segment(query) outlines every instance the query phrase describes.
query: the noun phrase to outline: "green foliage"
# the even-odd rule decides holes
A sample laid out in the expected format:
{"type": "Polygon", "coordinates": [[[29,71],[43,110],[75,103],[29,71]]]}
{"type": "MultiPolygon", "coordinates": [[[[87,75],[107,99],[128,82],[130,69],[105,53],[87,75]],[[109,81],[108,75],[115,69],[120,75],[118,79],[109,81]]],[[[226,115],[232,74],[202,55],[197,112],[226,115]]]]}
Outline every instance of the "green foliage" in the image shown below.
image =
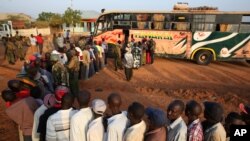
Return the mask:
{"type": "Polygon", "coordinates": [[[42,25],[47,25],[47,24],[53,27],[60,27],[63,23],[62,16],[60,14],[49,12],[43,12],[39,14],[37,21],[35,25],[37,25],[37,24],[41,26],[42,25]]]}
{"type": "Polygon", "coordinates": [[[80,10],[74,10],[70,8],[68,8],[63,15],[63,19],[64,23],[69,24],[75,25],[76,23],[80,23],[81,21],[81,14],[80,10]]]}
{"type": "Polygon", "coordinates": [[[39,14],[38,17],[37,21],[50,21],[52,16],[56,14],[55,13],[49,12],[43,12],[39,14]]]}
{"type": "Polygon", "coordinates": [[[55,27],[59,27],[63,24],[63,20],[60,14],[56,14],[52,16],[50,22],[50,26],[55,27]]]}

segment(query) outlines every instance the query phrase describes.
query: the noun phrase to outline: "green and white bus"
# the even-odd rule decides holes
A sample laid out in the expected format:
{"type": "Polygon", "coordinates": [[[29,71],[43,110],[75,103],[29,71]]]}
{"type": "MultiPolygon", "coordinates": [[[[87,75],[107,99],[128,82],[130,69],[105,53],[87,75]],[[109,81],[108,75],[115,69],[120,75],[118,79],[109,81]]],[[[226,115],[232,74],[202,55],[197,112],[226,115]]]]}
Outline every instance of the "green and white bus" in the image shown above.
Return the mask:
{"type": "Polygon", "coordinates": [[[224,12],[212,10],[208,11],[200,10],[194,11],[182,11],[160,12],[131,12],[122,11],[108,12],[101,14],[97,20],[94,35],[94,41],[102,41],[103,37],[108,43],[114,44],[119,40],[123,42],[128,42],[132,40],[140,41],[144,38],[152,38],[156,43],[155,55],[163,57],[172,57],[190,59],[195,61],[201,65],[206,65],[213,61],[217,60],[220,61],[236,59],[243,59],[250,63],[250,12],[224,12]]]}

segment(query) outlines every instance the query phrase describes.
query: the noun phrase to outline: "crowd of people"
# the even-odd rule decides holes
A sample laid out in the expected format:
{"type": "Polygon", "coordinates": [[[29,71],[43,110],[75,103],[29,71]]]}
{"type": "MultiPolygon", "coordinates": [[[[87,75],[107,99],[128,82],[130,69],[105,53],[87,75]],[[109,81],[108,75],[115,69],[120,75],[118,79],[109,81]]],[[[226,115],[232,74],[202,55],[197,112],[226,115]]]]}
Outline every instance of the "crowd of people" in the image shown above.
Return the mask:
{"type": "Polygon", "coordinates": [[[12,120],[18,124],[22,132],[24,141],[81,141],[168,141],[223,141],[230,140],[230,125],[250,125],[250,107],[240,104],[241,113],[232,112],[228,114],[223,125],[223,119],[224,111],[221,105],[215,102],[204,102],[204,112],[201,104],[193,100],[187,102],[186,104],[180,100],[174,100],[169,104],[165,110],[159,108],[149,107],[145,108],[143,104],[135,101],[128,106],[127,110],[121,111],[122,99],[121,94],[115,93],[111,93],[107,99],[107,103],[101,99],[95,99],[91,101],[91,93],[87,90],[82,90],[74,97],[66,86],[57,86],[55,90],[54,94],[48,94],[41,98],[42,92],[40,88],[35,86],[27,90],[27,85],[32,85],[25,81],[18,79],[8,81],[8,89],[2,90],[2,97],[6,102],[6,113],[12,120]],[[184,113],[187,118],[187,125],[183,118],[184,113]],[[204,122],[199,118],[204,114],[204,122]],[[108,107],[111,113],[106,112],[108,107]],[[76,106],[75,98],[79,106],[76,106]]]}
{"type": "MultiPolygon", "coordinates": [[[[36,39],[32,34],[30,38],[30,43],[33,48],[37,48],[36,52],[28,57],[23,66],[20,72],[15,79],[8,81],[8,88],[4,89],[1,95],[6,104],[6,113],[14,122],[18,124],[25,141],[112,141],[204,141],[224,141],[229,138],[231,125],[250,125],[250,107],[240,104],[241,113],[232,112],[227,115],[223,123],[224,110],[220,104],[215,102],[205,102],[204,107],[196,101],[189,101],[185,104],[182,100],[175,100],[168,104],[167,108],[163,110],[159,108],[149,107],[145,108],[143,104],[135,101],[128,106],[127,110],[123,111],[120,108],[122,104],[122,99],[120,94],[116,93],[111,93],[107,99],[107,103],[101,99],[95,99],[91,101],[91,93],[87,90],[80,90],[79,85],[79,79],[87,80],[92,76],[97,73],[107,65],[108,46],[104,39],[100,42],[94,41],[90,38],[81,37],[78,42],[72,43],[68,30],[65,38],[60,34],[53,36],[53,41],[54,50],[50,52],[43,52],[42,42],[43,40],[41,35],[36,39]],[[184,113],[187,118],[187,125],[183,118],[184,113]],[[199,118],[204,114],[204,122],[199,118]],[[108,107],[111,113],[106,112],[108,107]]],[[[151,39],[148,40],[144,39],[140,42],[133,41],[122,45],[121,41],[117,42],[113,49],[114,61],[115,70],[124,68],[127,81],[131,80],[133,68],[138,68],[143,65],[154,63],[154,56],[155,42],[151,39]]],[[[6,39],[7,53],[9,53],[9,46],[16,46],[22,38],[17,34],[15,37],[6,39]],[[15,38],[15,41],[11,40],[15,38]]],[[[24,55],[19,58],[24,60],[24,55]]],[[[16,53],[12,56],[16,57],[16,53]]]]}

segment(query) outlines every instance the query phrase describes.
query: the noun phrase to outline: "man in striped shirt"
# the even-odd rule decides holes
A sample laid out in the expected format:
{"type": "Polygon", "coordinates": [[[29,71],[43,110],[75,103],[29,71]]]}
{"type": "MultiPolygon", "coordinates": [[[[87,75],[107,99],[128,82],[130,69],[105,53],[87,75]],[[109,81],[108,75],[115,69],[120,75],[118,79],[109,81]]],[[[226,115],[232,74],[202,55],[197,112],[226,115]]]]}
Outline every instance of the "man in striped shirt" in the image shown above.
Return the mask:
{"type": "Polygon", "coordinates": [[[73,109],[72,106],[74,99],[70,94],[66,94],[68,95],[63,96],[62,101],[62,106],[61,110],[50,116],[47,122],[46,137],[46,141],[69,141],[70,139],[70,120],[72,116],[76,113],[76,110],[73,109]]]}
{"type": "Polygon", "coordinates": [[[201,105],[197,102],[193,100],[191,101],[189,101],[186,105],[185,114],[188,118],[188,126],[187,137],[188,141],[203,141],[203,131],[201,123],[199,119],[200,114],[202,113],[202,109],[201,105]]]}

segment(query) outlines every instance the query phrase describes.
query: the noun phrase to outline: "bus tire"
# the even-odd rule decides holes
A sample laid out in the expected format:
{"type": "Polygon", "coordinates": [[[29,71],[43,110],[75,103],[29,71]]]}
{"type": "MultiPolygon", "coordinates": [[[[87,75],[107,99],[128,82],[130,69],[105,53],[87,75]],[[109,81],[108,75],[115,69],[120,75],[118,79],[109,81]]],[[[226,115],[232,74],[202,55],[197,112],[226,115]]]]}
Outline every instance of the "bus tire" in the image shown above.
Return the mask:
{"type": "Polygon", "coordinates": [[[208,65],[212,60],[213,55],[210,51],[206,50],[202,50],[198,51],[195,55],[195,60],[197,64],[202,65],[208,65]]]}
{"type": "Polygon", "coordinates": [[[250,60],[246,60],[247,63],[250,64],[250,60]]]}

